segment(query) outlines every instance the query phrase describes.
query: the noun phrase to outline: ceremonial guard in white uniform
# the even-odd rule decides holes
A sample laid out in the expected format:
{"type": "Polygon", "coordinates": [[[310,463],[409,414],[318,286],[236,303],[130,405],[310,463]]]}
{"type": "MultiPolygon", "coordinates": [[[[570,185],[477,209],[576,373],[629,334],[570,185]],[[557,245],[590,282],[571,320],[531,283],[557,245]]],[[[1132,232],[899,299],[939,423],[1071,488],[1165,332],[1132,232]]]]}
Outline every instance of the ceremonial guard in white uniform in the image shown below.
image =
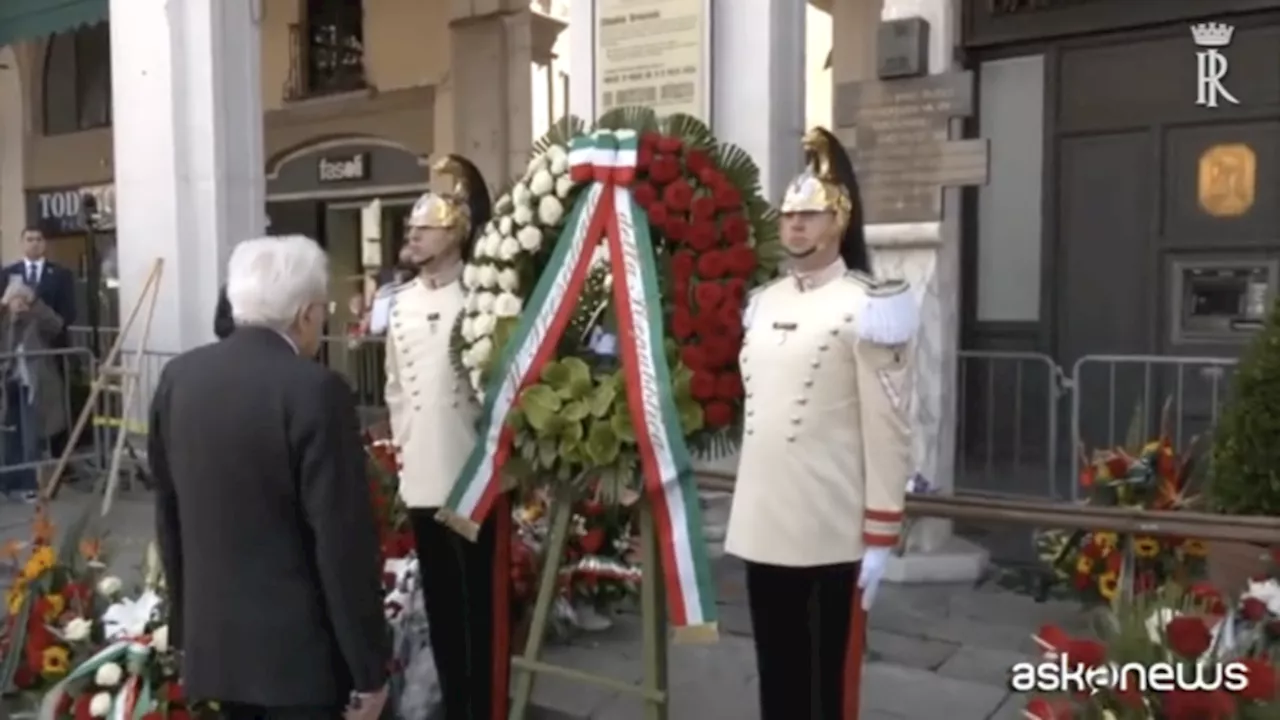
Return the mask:
{"type": "MultiPolygon", "coordinates": [[[[477,234],[491,216],[490,198],[482,177],[472,163],[459,156],[449,156],[433,169],[457,180],[448,193],[426,193],[415,203],[407,223],[406,259],[421,270],[416,278],[395,287],[387,332],[386,393],[392,436],[401,463],[400,494],[407,505],[419,555],[432,650],[440,679],[445,720],[488,720],[506,715],[505,699],[509,656],[506,637],[497,632],[506,622],[495,623],[495,510],[474,544],[435,520],[477,439],[475,424],[480,410],[450,352],[451,331],[466,299],[460,276],[477,234]],[[503,692],[495,694],[494,685],[500,683],[503,692]]],[[[508,572],[504,567],[501,588],[505,589],[508,572]]]]}
{"type": "Polygon", "coordinates": [[[746,390],[745,430],[725,550],[746,561],[747,588],[757,656],[762,720],[848,720],[855,716],[866,615],[902,526],[904,497],[910,466],[908,346],[918,325],[918,309],[904,282],[875,280],[870,273],[856,180],[848,157],[832,134],[818,127],[805,136],[808,169],[788,187],[781,210],[781,235],[789,260],[789,274],[753,292],[744,315],[745,339],[740,361],[746,390]]]}

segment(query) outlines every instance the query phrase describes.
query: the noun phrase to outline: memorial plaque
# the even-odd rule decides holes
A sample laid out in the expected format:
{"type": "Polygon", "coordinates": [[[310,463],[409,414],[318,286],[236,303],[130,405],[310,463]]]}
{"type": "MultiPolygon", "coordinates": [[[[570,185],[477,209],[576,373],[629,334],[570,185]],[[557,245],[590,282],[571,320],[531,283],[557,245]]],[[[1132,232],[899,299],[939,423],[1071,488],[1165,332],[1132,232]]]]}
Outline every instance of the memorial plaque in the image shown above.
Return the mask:
{"type": "Polygon", "coordinates": [[[859,179],[865,222],[872,224],[924,222],[941,218],[941,192],[942,188],[986,183],[989,165],[988,142],[984,139],[936,143],[935,142],[871,149],[852,155],[859,179]]]}
{"type": "Polygon", "coordinates": [[[855,82],[841,84],[836,91],[834,119],[838,128],[856,127],[858,146],[863,148],[886,143],[899,144],[946,141],[947,124],[951,119],[972,116],[974,101],[974,81],[971,71],[927,76],[903,80],[855,82]]]}

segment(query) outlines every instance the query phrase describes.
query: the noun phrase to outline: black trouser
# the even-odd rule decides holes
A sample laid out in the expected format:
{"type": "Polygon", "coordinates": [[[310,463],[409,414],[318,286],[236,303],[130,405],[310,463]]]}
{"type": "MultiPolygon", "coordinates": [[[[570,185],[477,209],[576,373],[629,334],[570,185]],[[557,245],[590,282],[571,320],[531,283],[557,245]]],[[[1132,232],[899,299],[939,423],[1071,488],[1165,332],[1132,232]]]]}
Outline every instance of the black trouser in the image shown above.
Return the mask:
{"type": "Polygon", "coordinates": [[[493,709],[494,647],[494,586],[495,520],[500,508],[495,506],[474,543],[435,520],[436,508],[411,508],[409,514],[418,550],[431,645],[441,688],[445,720],[491,720],[493,709]]]}
{"type": "Polygon", "coordinates": [[[746,582],[757,660],[761,720],[843,720],[843,706],[849,683],[845,672],[849,662],[851,621],[859,564],[854,563],[809,567],[787,567],[746,562],[746,582]]]}
{"type": "Polygon", "coordinates": [[[342,710],[337,708],[309,707],[268,707],[235,703],[220,703],[219,710],[217,714],[222,720],[340,720],[343,716],[342,710]]]}

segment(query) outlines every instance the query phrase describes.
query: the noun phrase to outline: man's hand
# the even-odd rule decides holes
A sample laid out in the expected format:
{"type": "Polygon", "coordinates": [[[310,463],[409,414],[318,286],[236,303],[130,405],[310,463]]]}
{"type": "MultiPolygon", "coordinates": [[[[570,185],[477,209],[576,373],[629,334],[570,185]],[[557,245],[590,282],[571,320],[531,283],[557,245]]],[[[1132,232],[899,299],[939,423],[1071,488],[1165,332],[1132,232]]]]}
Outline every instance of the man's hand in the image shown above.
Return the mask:
{"type": "Polygon", "coordinates": [[[870,610],[882,579],[884,575],[892,548],[882,547],[870,547],[865,550],[861,563],[860,574],[858,580],[858,588],[862,590],[862,610],[870,610]]]}
{"type": "Polygon", "coordinates": [[[385,686],[372,693],[353,693],[348,706],[344,713],[344,720],[378,720],[386,703],[389,689],[385,686]]]}

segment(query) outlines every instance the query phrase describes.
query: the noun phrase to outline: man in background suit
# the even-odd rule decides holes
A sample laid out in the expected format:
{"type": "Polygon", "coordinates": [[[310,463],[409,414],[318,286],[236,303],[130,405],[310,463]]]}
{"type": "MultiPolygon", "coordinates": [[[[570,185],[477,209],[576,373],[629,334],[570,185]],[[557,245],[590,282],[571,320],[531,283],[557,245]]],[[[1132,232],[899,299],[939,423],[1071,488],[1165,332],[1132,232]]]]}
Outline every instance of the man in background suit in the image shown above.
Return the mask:
{"type": "Polygon", "coordinates": [[[324,251],[308,237],[290,236],[250,240],[237,245],[229,262],[227,292],[237,330],[226,339],[188,352],[166,364],[153,399],[149,452],[156,483],[157,537],[170,591],[170,638],[182,655],[184,684],[191,699],[218,701],[225,717],[236,720],[339,718],[376,718],[385,701],[390,645],[384,614],[378,541],[358,421],[349,386],[340,375],[313,361],[326,319],[329,269],[324,251]]]}
{"type": "Polygon", "coordinates": [[[23,259],[11,264],[4,269],[4,286],[16,279],[22,281],[35,290],[37,298],[62,319],[63,329],[53,343],[53,347],[68,347],[67,328],[73,324],[76,316],[74,278],[70,270],[46,259],[47,242],[41,230],[30,226],[22,234],[23,259]]]}

